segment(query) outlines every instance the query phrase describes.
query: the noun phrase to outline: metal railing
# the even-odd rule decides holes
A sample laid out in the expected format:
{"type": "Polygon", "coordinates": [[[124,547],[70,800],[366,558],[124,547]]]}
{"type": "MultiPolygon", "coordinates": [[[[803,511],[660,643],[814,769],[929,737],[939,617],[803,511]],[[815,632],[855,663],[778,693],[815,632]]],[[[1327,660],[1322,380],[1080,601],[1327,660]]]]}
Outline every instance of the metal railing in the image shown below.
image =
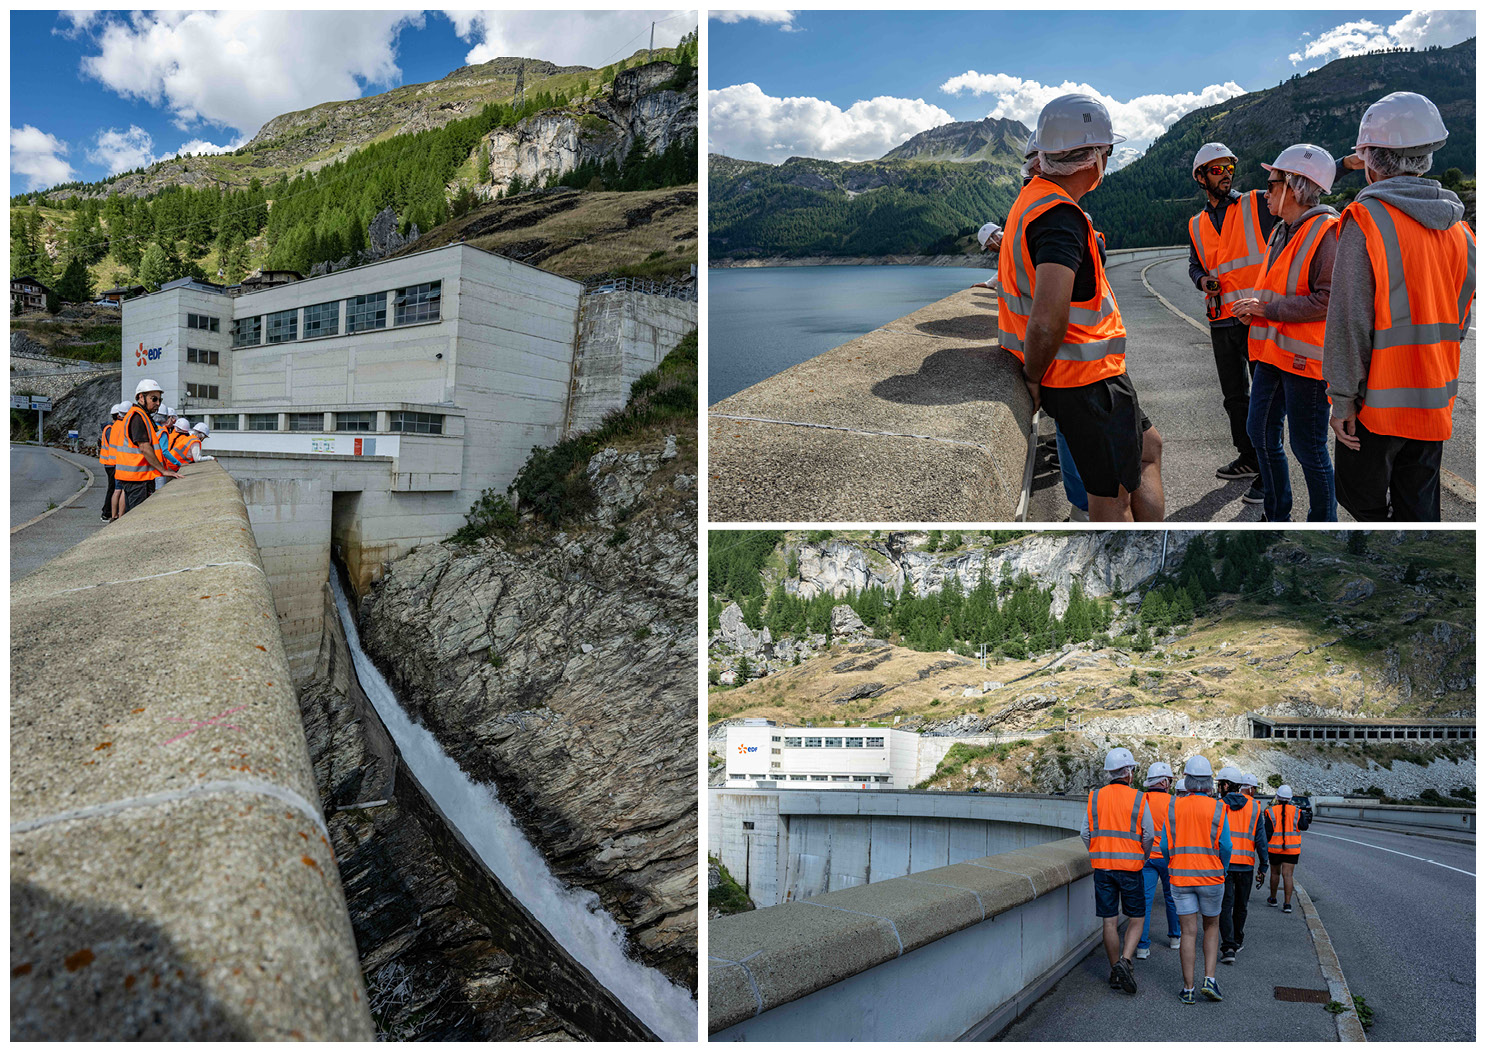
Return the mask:
{"type": "Polygon", "coordinates": [[[696,283],[659,282],[643,278],[622,277],[618,278],[596,279],[585,282],[584,294],[601,294],[622,291],[631,291],[695,302],[698,297],[696,283]]]}

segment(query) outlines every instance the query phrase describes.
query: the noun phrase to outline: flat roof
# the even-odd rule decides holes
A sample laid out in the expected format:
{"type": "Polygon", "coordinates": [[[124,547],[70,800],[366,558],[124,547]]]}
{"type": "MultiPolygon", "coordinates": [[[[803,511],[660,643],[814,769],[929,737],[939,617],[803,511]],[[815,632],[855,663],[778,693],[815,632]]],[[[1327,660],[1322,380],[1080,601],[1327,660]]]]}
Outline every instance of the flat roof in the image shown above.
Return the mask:
{"type": "Polygon", "coordinates": [[[1323,717],[1310,718],[1263,716],[1250,716],[1254,721],[1277,725],[1332,726],[1385,726],[1408,727],[1431,726],[1474,726],[1476,722],[1475,718],[1419,718],[1415,719],[1401,718],[1388,719],[1380,718],[1362,718],[1346,719],[1323,717]]]}

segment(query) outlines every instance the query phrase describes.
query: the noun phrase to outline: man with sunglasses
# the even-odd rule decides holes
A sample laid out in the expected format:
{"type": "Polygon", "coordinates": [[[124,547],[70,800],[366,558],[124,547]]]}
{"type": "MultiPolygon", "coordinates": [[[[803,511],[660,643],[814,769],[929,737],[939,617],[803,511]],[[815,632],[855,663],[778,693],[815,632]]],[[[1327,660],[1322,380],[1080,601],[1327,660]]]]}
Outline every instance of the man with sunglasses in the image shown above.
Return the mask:
{"type": "Polygon", "coordinates": [[[120,423],[125,434],[116,454],[115,482],[123,492],[122,514],[133,509],[153,492],[156,477],[177,478],[179,474],[162,463],[156,447],[157,433],[152,417],[160,408],[164,393],[156,381],[146,378],[137,384],[134,402],[120,423]]]}

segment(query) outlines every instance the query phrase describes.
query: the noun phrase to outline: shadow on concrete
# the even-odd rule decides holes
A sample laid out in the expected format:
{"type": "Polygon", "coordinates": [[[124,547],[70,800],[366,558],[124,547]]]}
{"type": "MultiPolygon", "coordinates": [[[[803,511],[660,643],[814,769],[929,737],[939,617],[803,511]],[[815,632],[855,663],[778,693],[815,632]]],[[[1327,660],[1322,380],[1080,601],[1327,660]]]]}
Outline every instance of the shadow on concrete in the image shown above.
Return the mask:
{"type": "Polygon", "coordinates": [[[262,1039],[243,1020],[214,999],[196,980],[197,969],[158,926],[140,917],[81,902],[59,899],[23,879],[11,883],[11,1041],[54,1041],[59,1040],[242,1041],[262,1039]]]}
{"type": "MultiPolygon", "coordinates": [[[[1201,522],[1216,522],[1219,509],[1239,501],[1252,483],[1253,479],[1243,479],[1223,483],[1216,486],[1188,505],[1178,509],[1167,508],[1166,521],[1201,522]]],[[[1231,521],[1258,521],[1263,509],[1263,505],[1244,505],[1240,515],[1231,521]]]]}
{"type": "Polygon", "coordinates": [[[919,323],[914,327],[921,332],[933,336],[989,342],[997,337],[997,326],[994,316],[983,314],[974,314],[955,318],[931,320],[919,323]]]}
{"type": "Polygon", "coordinates": [[[936,351],[924,358],[917,373],[895,375],[877,382],[871,389],[874,395],[887,401],[912,405],[954,405],[966,403],[995,401],[1008,387],[1009,380],[995,381],[995,370],[1011,371],[1016,364],[1014,357],[996,347],[956,347],[936,351]]]}

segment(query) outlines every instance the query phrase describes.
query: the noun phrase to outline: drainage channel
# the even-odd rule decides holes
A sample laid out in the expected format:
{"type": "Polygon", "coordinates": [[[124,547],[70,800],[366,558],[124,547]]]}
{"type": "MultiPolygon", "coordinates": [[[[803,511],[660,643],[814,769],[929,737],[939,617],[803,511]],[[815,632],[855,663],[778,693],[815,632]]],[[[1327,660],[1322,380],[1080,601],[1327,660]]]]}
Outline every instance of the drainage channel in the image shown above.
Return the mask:
{"type": "Polygon", "coordinates": [[[602,908],[594,892],[565,885],[552,874],[544,858],[526,838],[492,786],[471,781],[428,730],[412,721],[375,665],[361,648],[357,626],[340,574],[333,570],[330,576],[335,602],[360,686],[392,736],[405,763],[455,830],[541,927],[606,990],[663,1041],[695,1041],[699,1008],[688,990],[670,981],[664,974],[629,957],[625,930],[602,908]]]}

